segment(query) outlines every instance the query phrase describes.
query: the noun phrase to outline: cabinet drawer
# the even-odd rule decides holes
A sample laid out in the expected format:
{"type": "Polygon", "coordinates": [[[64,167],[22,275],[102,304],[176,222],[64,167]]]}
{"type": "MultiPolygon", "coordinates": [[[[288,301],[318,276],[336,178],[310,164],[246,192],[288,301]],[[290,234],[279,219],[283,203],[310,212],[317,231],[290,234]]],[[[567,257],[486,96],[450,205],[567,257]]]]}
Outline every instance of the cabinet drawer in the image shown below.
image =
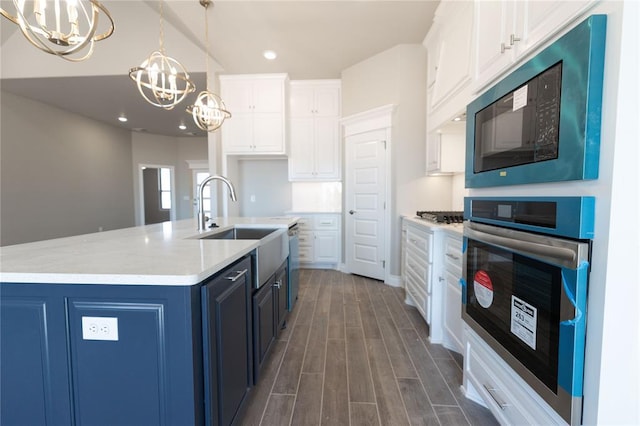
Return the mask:
{"type": "Polygon", "coordinates": [[[300,231],[298,235],[300,249],[301,251],[303,247],[308,247],[312,246],[314,238],[313,236],[313,232],[311,231],[300,231]]]}
{"type": "Polygon", "coordinates": [[[313,228],[313,217],[299,216],[299,219],[297,223],[300,231],[311,231],[313,228]]]}
{"type": "Polygon", "coordinates": [[[299,249],[299,258],[300,262],[313,262],[314,260],[313,247],[311,246],[306,247],[300,246],[299,249]]]}
{"type": "Polygon", "coordinates": [[[462,265],[462,241],[455,238],[449,237],[445,242],[445,250],[444,254],[445,266],[448,271],[455,275],[461,275],[462,265]]]}
{"type": "Polygon", "coordinates": [[[431,293],[431,281],[430,277],[431,273],[431,265],[424,263],[424,264],[416,259],[411,253],[407,253],[406,261],[406,270],[407,274],[412,274],[421,284],[421,288],[427,293],[431,293]]]}
{"type": "Polygon", "coordinates": [[[335,215],[317,215],[314,219],[314,228],[318,230],[338,230],[338,222],[339,216],[335,215]]]}
{"type": "Polygon", "coordinates": [[[417,250],[424,258],[428,263],[432,263],[432,255],[431,251],[432,239],[432,235],[428,233],[424,232],[412,227],[407,227],[407,247],[409,251],[413,250],[417,250]]]}
{"type": "Polygon", "coordinates": [[[477,345],[470,343],[467,364],[466,366],[469,377],[484,400],[502,424],[532,424],[530,419],[514,405],[513,395],[505,385],[498,379],[498,375],[495,369],[490,369],[484,361],[492,362],[483,351],[479,351],[477,345]]]}
{"type": "Polygon", "coordinates": [[[417,289],[410,285],[407,285],[406,292],[407,292],[407,296],[411,299],[427,322],[428,324],[429,320],[427,316],[426,306],[426,299],[417,289]]]}

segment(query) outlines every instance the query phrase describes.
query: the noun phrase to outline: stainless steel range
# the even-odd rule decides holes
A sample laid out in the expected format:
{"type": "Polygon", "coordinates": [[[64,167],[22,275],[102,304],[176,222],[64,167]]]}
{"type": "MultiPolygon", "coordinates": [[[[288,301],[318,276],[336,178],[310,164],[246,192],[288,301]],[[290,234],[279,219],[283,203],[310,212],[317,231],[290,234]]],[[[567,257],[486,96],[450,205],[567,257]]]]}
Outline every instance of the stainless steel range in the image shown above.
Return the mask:
{"type": "Polygon", "coordinates": [[[444,224],[463,223],[463,211],[417,211],[417,216],[422,219],[435,223],[446,223],[444,224]]]}

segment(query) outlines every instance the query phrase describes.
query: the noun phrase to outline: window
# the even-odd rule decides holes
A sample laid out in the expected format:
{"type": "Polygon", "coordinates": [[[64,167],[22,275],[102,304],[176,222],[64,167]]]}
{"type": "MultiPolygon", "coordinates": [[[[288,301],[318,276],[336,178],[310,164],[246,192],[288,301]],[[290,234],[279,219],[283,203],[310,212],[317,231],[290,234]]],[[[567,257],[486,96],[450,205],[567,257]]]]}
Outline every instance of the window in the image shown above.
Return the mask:
{"type": "Polygon", "coordinates": [[[170,210],[172,206],[171,205],[171,170],[168,168],[159,168],[160,173],[158,174],[159,178],[160,205],[160,209],[170,210]]]}
{"type": "MultiPolygon", "coordinates": [[[[195,204],[196,214],[198,207],[198,202],[197,197],[199,196],[198,191],[200,184],[211,174],[207,171],[194,171],[195,183],[195,204]]],[[[202,203],[203,201],[203,209],[206,216],[210,217],[212,216],[211,199],[211,194],[210,185],[207,185],[204,189],[202,203]]]]}

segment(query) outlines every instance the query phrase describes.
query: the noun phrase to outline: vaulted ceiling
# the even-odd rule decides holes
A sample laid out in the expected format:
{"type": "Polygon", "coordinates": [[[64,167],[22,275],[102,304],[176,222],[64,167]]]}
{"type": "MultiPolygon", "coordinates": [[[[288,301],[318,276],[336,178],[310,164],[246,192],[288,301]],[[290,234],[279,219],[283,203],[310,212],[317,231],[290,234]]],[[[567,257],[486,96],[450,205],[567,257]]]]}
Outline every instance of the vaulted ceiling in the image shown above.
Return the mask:
{"type": "MultiPolygon", "coordinates": [[[[208,11],[209,22],[210,72],[230,74],[285,72],[293,79],[340,78],[341,71],[363,60],[398,44],[422,42],[432,21],[438,1],[366,0],[313,1],[309,0],[267,1],[217,0],[208,11]],[[275,61],[266,61],[261,54],[266,49],[275,50],[279,55],[275,61]]],[[[28,44],[16,26],[4,18],[0,18],[0,83],[3,90],[34,99],[111,124],[170,136],[203,135],[183,110],[195,97],[186,100],[172,111],[166,111],[153,107],[142,100],[128,74],[129,69],[140,64],[159,44],[159,3],[154,1],[104,0],[104,4],[112,14],[116,28],[112,37],[98,43],[92,57],[82,63],[71,63],[41,52],[28,44]],[[129,121],[123,124],[115,120],[121,114],[127,114],[129,121]],[[182,121],[189,127],[185,132],[177,129],[182,121]]],[[[197,0],[168,0],[163,3],[164,15],[164,43],[167,54],[180,61],[192,75],[199,91],[205,87],[204,21],[206,12],[197,0]]],[[[0,0],[0,5],[7,10],[12,10],[12,1],[0,0]]]]}

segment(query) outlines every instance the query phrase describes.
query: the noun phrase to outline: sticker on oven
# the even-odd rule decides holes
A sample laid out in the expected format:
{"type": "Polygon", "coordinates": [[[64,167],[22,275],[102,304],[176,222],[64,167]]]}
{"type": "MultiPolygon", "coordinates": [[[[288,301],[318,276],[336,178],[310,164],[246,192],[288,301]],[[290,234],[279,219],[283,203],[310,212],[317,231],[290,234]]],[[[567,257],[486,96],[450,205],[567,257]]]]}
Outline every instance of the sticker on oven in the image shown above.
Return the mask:
{"type": "Polygon", "coordinates": [[[526,106],[527,105],[528,85],[526,85],[514,91],[513,96],[513,111],[516,111],[526,106]]]}
{"type": "Polygon", "coordinates": [[[537,308],[527,303],[523,300],[517,297],[512,295],[511,312],[511,324],[510,331],[530,347],[535,350],[536,346],[537,318],[537,308]]]}
{"type": "Polygon", "coordinates": [[[491,279],[485,270],[480,270],[475,273],[474,278],[474,292],[477,300],[480,306],[484,308],[489,308],[493,301],[494,292],[492,283],[491,279]]]}

